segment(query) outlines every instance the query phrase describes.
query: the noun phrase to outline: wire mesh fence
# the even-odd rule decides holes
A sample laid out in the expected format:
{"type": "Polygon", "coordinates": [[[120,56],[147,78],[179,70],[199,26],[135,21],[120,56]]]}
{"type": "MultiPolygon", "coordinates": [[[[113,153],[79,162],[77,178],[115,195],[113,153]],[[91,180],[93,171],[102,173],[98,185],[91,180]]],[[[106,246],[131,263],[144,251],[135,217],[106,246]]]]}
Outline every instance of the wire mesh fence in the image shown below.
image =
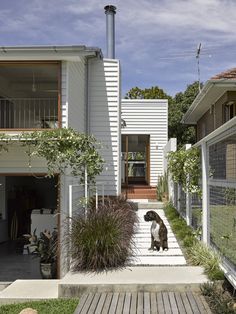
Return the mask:
{"type": "MultiPolygon", "coordinates": [[[[214,144],[208,145],[208,151],[209,151],[207,163],[209,172],[208,175],[209,204],[209,220],[208,225],[210,236],[210,244],[215,247],[224,259],[236,270],[236,133],[235,133],[223,139],[217,140],[214,144]]],[[[183,191],[182,187],[175,183],[174,188],[174,204],[182,217],[186,219],[186,220],[193,229],[201,231],[203,225],[202,222],[203,216],[202,205],[202,196],[197,193],[187,194],[183,191]]]]}
{"type": "Polygon", "coordinates": [[[234,134],[210,146],[209,147],[209,165],[210,169],[209,190],[210,226],[210,238],[211,242],[236,270],[236,193],[236,134],[234,134]]]}

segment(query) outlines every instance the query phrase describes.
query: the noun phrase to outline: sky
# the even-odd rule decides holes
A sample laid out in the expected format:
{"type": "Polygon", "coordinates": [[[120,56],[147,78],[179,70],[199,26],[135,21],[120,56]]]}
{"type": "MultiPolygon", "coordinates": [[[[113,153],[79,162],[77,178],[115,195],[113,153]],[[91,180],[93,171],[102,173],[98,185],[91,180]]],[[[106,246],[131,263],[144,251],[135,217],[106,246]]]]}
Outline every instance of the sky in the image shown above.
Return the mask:
{"type": "Polygon", "coordinates": [[[116,29],[116,58],[120,60],[122,71],[122,96],[133,87],[148,88],[152,86],[159,86],[168,94],[173,96],[178,92],[185,90],[187,85],[198,80],[198,73],[196,53],[201,42],[201,48],[199,61],[200,67],[200,78],[203,83],[215,74],[236,66],[236,0],[113,0],[112,2],[91,0],[0,0],[0,46],[37,45],[83,45],[101,48],[106,58],[106,18],[104,12],[104,6],[111,3],[117,7],[117,13],[115,17],[116,29]]]}

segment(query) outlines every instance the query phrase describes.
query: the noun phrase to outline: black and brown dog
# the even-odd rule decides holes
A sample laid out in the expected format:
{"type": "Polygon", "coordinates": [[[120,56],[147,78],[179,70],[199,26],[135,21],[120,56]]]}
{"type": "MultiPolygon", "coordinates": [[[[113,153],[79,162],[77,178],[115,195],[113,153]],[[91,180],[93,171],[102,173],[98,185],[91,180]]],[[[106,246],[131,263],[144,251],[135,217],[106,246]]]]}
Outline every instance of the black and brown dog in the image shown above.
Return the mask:
{"type": "Polygon", "coordinates": [[[151,246],[149,250],[154,250],[155,246],[157,250],[158,251],[159,251],[161,247],[164,250],[168,250],[168,238],[167,236],[168,232],[166,227],[163,221],[160,217],[156,212],[151,210],[152,211],[148,211],[144,216],[144,220],[147,221],[152,221],[151,230],[151,246]]]}

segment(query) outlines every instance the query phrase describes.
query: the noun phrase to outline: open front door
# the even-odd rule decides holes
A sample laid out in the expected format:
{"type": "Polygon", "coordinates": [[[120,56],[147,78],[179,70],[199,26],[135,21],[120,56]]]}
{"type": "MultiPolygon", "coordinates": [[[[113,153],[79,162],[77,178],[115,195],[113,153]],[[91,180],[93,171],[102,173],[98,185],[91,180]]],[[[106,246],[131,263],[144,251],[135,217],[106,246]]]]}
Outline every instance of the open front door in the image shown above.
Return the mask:
{"type": "Polygon", "coordinates": [[[123,187],[127,187],[130,185],[149,185],[150,175],[150,152],[149,135],[122,135],[122,183],[123,187]]]}

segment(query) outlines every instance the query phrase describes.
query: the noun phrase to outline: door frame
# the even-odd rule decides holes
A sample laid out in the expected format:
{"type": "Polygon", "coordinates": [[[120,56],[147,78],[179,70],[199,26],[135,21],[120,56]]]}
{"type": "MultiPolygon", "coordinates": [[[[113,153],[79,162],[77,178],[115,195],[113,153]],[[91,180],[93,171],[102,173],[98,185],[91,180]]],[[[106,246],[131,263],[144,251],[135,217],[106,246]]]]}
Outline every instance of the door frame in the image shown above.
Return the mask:
{"type": "Polygon", "coordinates": [[[150,185],[150,134],[122,134],[122,138],[124,135],[125,139],[125,151],[121,151],[125,153],[125,175],[123,187],[124,187],[128,188],[129,184],[128,177],[128,161],[129,143],[129,136],[138,135],[136,136],[144,135],[148,136],[148,141],[146,144],[146,168],[145,179],[148,186],[150,185]]]}

